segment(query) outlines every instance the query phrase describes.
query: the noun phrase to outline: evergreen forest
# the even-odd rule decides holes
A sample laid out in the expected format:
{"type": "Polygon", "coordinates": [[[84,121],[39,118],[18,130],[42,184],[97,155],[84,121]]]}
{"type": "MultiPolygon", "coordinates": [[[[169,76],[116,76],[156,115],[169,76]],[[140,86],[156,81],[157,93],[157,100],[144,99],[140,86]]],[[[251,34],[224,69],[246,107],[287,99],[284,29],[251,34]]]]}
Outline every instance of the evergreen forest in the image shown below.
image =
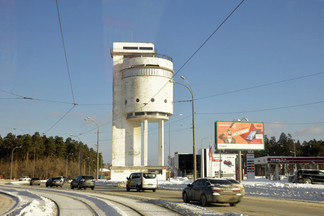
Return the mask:
{"type": "MultiPolygon", "coordinates": [[[[70,178],[74,178],[80,174],[80,149],[81,151],[81,174],[90,174],[96,177],[97,152],[81,142],[68,138],[65,140],[61,137],[57,136],[53,137],[42,136],[37,132],[32,135],[27,134],[21,135],[16,135],[9,133],[4,137],[0,137],[0,178],[9,179],[11,174],[16,179],[22,176],[37,177],[44,179],[55,176],[65,176],[70,178]]],[[[102,155],[99,154],[100,167],[102,167],[102,155]]]]}

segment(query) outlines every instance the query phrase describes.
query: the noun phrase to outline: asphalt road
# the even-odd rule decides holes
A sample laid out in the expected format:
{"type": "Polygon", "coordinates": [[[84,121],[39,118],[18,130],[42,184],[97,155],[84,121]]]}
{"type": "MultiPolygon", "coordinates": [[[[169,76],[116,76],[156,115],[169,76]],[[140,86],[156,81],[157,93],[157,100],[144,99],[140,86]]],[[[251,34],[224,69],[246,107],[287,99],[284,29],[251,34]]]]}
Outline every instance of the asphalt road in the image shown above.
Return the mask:
{"type": "MultiPolygon", "coordinates": [[[[324,215],[324,202],[307,202],[277,199],[265,198],[259,197],[245,196],[241,202],[235,207],[231,207],[227,204],[213,204],[205,208],[214,211],[218,213],[234,213],[232,212],[253,216],[260,216],[264,215],[268,216],[272,215],[285,216],[306,216],[304,215],[320,216],[324,215]]],[[[102,186],[96,186],[95,191],[89,190],[83,190],[79,192],[88,193],[111,194],[109,193],[137,196],[167,200],[175,202],[183,203],[181,195],[181,191],[162,190],[158,190],[155,192],[149,191],[141,192],[137,192],[134,190],[127,192],[125,188],[112,187],[102,186]]],[[[53,188],[53,190],[71,190],[67,184],[62,188],[53,188]]],[[[0,196],[0,203],[4,201],[0,196]]],[[[193,205],[200,205],[197,203],[190,203],[193,205]]],[[[42,185],[38,187],[46,187],[42,185]]]]}
{"type": "MultiPolygon", "coordinates": [[[[252,216],[259,216],[264,215],[269,216],[273,215],[284,216],[303,216],[307,215],[318,216],[324,216],[324,203],[306,202],[277,199],[265,198],[259,197],[245,196],[241,202],[235,207],[231,207],[227,204],[213,204],[205,208],[220,213],[239,213],[252,216]]],[[[155,193],[151,191],[139,192],[132,190],[128,193],[124,188],[96,186],[95,192],[106,193],[121,193],[152,198],[156,198],[168,200],[176,202],[182,202],[181,191],[157,190],[155,193]]],[[[200,205],[197,203],[190,203],[194,205],[200,205]]]]}

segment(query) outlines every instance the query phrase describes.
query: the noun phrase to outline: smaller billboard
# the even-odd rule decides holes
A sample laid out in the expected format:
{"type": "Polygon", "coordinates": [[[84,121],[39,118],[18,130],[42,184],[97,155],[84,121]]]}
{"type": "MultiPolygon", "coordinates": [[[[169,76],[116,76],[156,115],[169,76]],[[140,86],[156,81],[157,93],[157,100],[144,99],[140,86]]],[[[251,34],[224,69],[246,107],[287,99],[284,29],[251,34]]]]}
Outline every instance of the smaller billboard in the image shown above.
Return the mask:
{"type": "Polygon", "coordinates": [[[216,121],[215,124],[215,141],[217,149],[220,150],[226,149],[229,150],[264,150],[264,123],[242,122],[234,122],[216,121]]]}

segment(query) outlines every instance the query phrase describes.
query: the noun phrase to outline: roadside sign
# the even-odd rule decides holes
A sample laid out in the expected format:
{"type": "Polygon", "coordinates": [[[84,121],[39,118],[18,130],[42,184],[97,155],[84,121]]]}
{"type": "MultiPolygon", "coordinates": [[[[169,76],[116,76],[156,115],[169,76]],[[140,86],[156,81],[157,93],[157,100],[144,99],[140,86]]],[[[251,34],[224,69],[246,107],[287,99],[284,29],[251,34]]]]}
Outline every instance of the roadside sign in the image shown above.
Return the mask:
{"type": "Polygon", "coordinates": [[[264,123],[242,122],[237,122],[215,121],[215,140],[216,146],[218,150],[264,150],[264,123]]]}

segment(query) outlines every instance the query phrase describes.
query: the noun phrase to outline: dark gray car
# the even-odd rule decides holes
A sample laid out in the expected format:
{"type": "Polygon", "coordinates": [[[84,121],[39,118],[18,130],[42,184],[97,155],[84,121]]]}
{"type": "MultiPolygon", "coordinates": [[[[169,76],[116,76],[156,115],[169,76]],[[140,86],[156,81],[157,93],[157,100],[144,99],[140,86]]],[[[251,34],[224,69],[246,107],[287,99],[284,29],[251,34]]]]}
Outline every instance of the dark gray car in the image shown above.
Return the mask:
{"type": "Polygon", "coordinates": [[[41,182],[39,178],[35,177],[30,180],[30,185],[40,185],[41,182]]]}
{"type": "Polygon", "coordinates": [[[58,187],[58,186],[62,187],[64,183],[64,179],[61,177],[50,177],[47,181],[46,183],[46,187],[51,187],[55,186],[58,187]]]}
{"type": "Polygon", "coordinates": [[[70,184],[71,189],[78,188],[78,189],[85,188],[83,189],[90,188],[93,190],[94,190],[95,186],[95,181],[93,176],[85,175],[81,175],[72,180],[71,185],[70,184]]]}
{"type": "Polygon", "coordinates": [[[242,194],[241,189],[236,185],[227,180],[223,179],[207,178],[199,179],[192,183],[187,185],[187,187],[183,190],[182,195],[184,203],[188,203],[191,201],[199,201],[202,206],[206,206],[210,203],[228,203],[232,206],[237,205],[241,200],[244,195],[242,194]]]}
{"type": "Polygon", "coordinates": [[[300,169],[293,175],[289,176],[288,181],[294,183],[304,183],[308,184],[313,183],[311,184],[318,183],[324,183],[324,171],[320,170],[310,169],[300,169]]]}

